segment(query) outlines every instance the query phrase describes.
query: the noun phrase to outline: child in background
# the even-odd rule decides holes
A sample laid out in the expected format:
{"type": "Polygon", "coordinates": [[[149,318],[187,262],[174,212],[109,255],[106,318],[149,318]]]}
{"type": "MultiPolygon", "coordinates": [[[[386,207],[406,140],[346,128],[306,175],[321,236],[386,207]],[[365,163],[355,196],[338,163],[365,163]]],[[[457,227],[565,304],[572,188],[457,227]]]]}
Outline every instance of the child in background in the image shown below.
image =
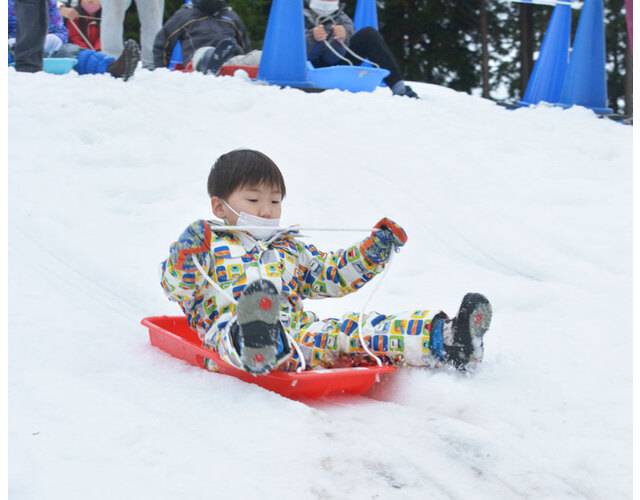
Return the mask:
{"type": "Polygon", "coordinates": [[[163,26],[156,36],[153,48],[155,68],[164,68],[168,66],[175,44],[181,41],[183,65],[201,73],[216,74],[223,64],[233,57],[249,54],[251,45],[246,27],[238,15],[228,4],[227,0],[193,0],[192,4],[182,6],[163,26]]]}
{"type": "Polygon", "coordinates": [[[304,11],[308,60],[316,67],[323,67],[348,64],[359,65],[363,62],[360,58],[368,59],[391,72],[384,80],[394,95],[419,98],[412,88],[403,81],[397,61],[379,32],[371,27],[367,27],[355,32],[353,21],[341,8],[338,0],[307,0],[309,6],[304,11]]]}
{"type": "Polygon", "coordinates": [[[213,214],[227,224],[247,227],[246,232],[217,229],[219,222],[202,220],[192,223],[171,247],[169,257],[161,264],[161,284],[169,299],[178,302],[205,345],[215,350],[227,362],[250,373],[261,374],[275,369],[294,370],[301,364],[298,348],[308,368],[371,364],[373,353],[394,366],[404,364],[433,367],[449,364],[463,370],[481,361],[483,356],[483,337],[490,324],[492,313],[488,299],[477,293],[466,294],[456,317],[451,318],[442,311],[420,310],[390,315],[372,312],[364,315],[362,332],[367,348],[363,347],[359,334],[360,314],[347,314],[340,318],[318,319],[315,314],[303,308],[303,299],[343,296],[358,290],[384,269],[392,254],[406,244],[407,236],[399,225],[387,218],[380,219],[367,238],[343,250],[324,252],[299,240],[295,231],[278,228],[286,187],[280,170],[265,154],[251,150],[235,150],[221,156],[213,166],[208,179],[208,190],[213,214]]]}
{"type": "Polygon", "coordinates": [[[81,48],[99,51],[101,46],[100,39],[101,4],[100,0],[80,0],[79,4],[74,7],[62,5],[59,9],[60,13],[65,19],[65,23],[68,33],[69,42],[81,48]]]}

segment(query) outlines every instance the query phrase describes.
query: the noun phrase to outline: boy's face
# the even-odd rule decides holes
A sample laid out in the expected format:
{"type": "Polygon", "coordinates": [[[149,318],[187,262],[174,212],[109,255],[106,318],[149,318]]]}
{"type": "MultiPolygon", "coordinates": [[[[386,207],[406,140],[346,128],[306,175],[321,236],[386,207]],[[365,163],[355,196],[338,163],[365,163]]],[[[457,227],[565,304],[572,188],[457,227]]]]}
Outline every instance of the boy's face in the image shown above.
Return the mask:
{"type": "MultiPolygon", "coordinates": [[[[244,186],[237,189],[224,201],[234,209],[237,213],[244,212],[256,216],[268,219],[275,219],[280,218],[282,206],[282,194],[279,188],[269,185],[261,184],[252,186],[244,186]]],[[[212,212],[219,218],[225,220],[231,225],[235,225],[239,216],[227,207],[221,198],[214,196],[211,200],[212,212]]]]}

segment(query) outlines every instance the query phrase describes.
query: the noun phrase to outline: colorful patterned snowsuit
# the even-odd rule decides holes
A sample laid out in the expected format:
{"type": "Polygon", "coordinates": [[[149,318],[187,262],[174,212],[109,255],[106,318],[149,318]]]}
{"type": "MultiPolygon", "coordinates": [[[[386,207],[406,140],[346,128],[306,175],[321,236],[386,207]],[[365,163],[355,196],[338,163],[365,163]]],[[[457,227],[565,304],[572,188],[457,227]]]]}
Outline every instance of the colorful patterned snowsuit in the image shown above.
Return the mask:
{"type": "MultiPolygon", "coordinates": [[[[309,298],[339,297],[358,290],[385,267],[369,262],[357,244],[334,252],[321,252],[310,244],[305,244],[288,234],[283,234],[266,247],[241,233],[216,232],[214,222],[201,220],[191,224],[171,247],[169,258],[161,264],[161,285],[170,299],[179,303],[191,324],[205,344],[213,348],[227,361],[237,364],[237,358],[227,351],[229,328],[235,318],[236,305],[210,284],[192,262],[195,258],[210,278],[237,299],[248,283],[260,278],[270,280],[281,293],[281,324],[298,343],[308,366],[331,366],[368,362],[358,336],[359,313],[346,314],[342,317],[319,320],[314,313],[303,310],[303,300],[309,298]]],[[[389,362],[431,366],[438,363],[430,339],[431,311],[419,310],[397,315],[366,314],[363,336],[369,348],[389,362]]],[[[279,367],[290,371],[298,366],[297,355],[293,349],[293,355],[279,367]]]]}

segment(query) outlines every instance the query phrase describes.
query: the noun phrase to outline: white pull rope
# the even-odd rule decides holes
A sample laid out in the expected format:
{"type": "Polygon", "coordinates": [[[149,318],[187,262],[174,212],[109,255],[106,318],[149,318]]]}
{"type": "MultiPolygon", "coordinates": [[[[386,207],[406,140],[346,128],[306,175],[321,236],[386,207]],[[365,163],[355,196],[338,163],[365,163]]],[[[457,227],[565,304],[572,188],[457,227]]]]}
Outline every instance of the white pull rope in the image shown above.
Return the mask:
{"type": "Polygon", "coordinates": [[[343,42],[339,40],[338,41],[343,47],[347,52],[357,59],[365,63],[373,64],[376,68],[380,68],[380,65],[374,62],[362,57],[356,53],[352,50],[343,42]]]}
{"type": "MultiPolygon", "coordinates": [[[[358,329],[358,336],[361,344],[365,352],[376,361],[377,366],[383,366],[382,360],[367,347],[364,337],[364,318],[367,307],[383,282],[389,270],[393,252],[392,251],[381,275],[364,304],[359,314],[358,329]]],[[[195,266],[209,284],[219,291],[229,300],[231,304],[236,304],[237,300],[228,291],[224,289],[217,283],[206,273],[197,259],[193,255],[193,261],[195,266]]],[[[299,372],[306,370],[306,363],[302,352],[298,344],[289,333],[285,331],[285,335],[294,347],[300,360],[300,365],[295,372],[299,372]]],[[[249,228],[249,226],[217,226],[217,228],[226,228],[226,230],[244,230],[249,228]]],[[[306,228],[306,230],[330,231],[333,229],[327,228],[306,228]]],[[[363,231],[359,229],[337,229],[344,231],[363,231]]],[[[369,227],[366,231],[371,231],[369,227]]]]}
{"type": "Polygon", "coordinates": [[[297,374],[305,370],[306,370],[306,362],[303,354],[299,346],[299,345],[287,331],[283,329],[288,339],[294,347],[298,355],[300,362],[300,366],[296,370],[297,374]]]}
{"type": "Polygon", "coordinates": [[[322,40],[327,48],[335,55],[340,59],[346,62],[351,66],[353,66],[353,63],[347,58],[343,56],[332,47],[330,43],[329,44],[326,40],[322,40]]]}
{"type": "Polygon", "coordinates": [[[197,259],[194,255],[192,259],[199,272],[202,274],[206,281],[221,293],[229,300],[230,304],[236,304],[237,302],[233,295],[223,288],[217,283],[209,277],[208,273],[206,273],[197,259]]]}
{"type": "MultiPolygon", "coordinates": [[[[221,293],[229,300],[231,304],[236,304],[237,300],[226,290],[213,280],[210,277],[204,270],[200,263],[194,256],[193,261],[198,270],[209,284],[211,285],[221,293]]],[[[285,329],[285,334],[297,352],[300,360],[300,365],[296,371],[299,372],[306,370],[306,363],[302,352],[298,344],[289,333],[285,329]]]]}
{"type": "MultiPolygon", "coordinates": [[[[280,231],[307,231],[330,232],[372,232],[372,227],[364,228],[342,228],[320,227],[311,227],[294,224],[289,226],[268,227],[275,232],[280,231]]],[[[212,225],[212,231],[220,230],[229,231],[246,231],[259,229],[264,230],[266,226],[255,226],[221,225],[212,225]]]]}
{"type": "MultiPolygon", "coordinates": [[[[359,314],[358,331],[359,340],[363,348],[368,355],[375,359],[378,366],[382,366],[383,364],[380,358],[367,347],[364,337],[364,316],[368,305],[373,297],[377,292],[387,273],[390,267],[392,253],[391,253],[387,262],[384,270],[364,304],[359,314]]],[[[373,336],[371,336],[372,344],[373,342],[373,336]]]]}

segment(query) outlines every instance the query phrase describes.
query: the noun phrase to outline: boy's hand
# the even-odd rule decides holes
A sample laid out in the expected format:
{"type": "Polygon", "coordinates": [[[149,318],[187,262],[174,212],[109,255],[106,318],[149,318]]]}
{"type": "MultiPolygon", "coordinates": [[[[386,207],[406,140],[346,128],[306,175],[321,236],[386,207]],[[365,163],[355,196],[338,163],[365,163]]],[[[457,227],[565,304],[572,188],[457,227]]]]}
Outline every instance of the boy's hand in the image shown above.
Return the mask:
{"type": "Polygon", "coordinates": [[[374,227],[374,231],[376,229],[385,230],[389,232],[393,235],[394,243],[394,247],[398,248],[404,245],[408,238],[406,233],[402,227],[390,219],[385,217],[378,221],[374,227]]]}
{"type": "Polygon", "coordinates": [[[333,38],[341,42],[344,42],[346,38],[346,29],[341,25],[334,25],[332,30],[333,36],[333,38]]]}
{"type": "Polygon", "coordinates": [[[388,261],[392,250],[397,250],[406,243],[407,239],[406,233],[398,224],[387,218],[383,218],[375,225],[371,235],[361,243],[360,249],[369,261],[378,264],[388,261]]]}
{"type": "Polygon", "coordinates": [[[328,35],[326,30],[325,30],[324,26],[320,25],[318,25],[312,29],[312,33],[314,38],[317,42],[320,42],[326,40],[328,35]]]}

